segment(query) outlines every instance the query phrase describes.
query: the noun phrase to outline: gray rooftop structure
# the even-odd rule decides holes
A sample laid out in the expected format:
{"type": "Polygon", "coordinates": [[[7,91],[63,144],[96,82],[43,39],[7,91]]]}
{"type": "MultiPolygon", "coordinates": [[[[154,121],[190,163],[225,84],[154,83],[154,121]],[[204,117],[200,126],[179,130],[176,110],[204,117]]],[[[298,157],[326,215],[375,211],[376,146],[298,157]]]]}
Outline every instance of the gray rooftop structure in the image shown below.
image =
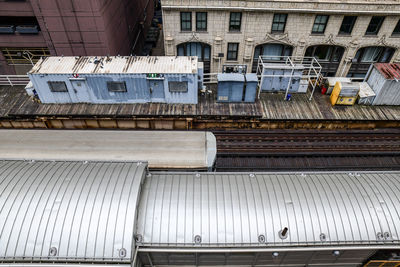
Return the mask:
{"type": "Polygon", "coordinates": [[[0,164],[0,266],[33,266],[89,264],[96,267],[105,263],[132,266],[175,265],[239,265],[290,266],[359,266],[379,249],[400,249],[400,172],[324,173],[240,173],[147,172],[147,163],[134,162],[18,161],[2,160],[0,164]]]}
{"type": "Polygon", "coordinates": [[[130,263],[134,244],[134,229],[136,214],[136,208],[139,197],[141,183],[145,175],[146,163],[136,162],[126,163],[108,162],[68,162],[46,161],[0,161],[0,262],[36,262],[40,261],[63,262],[93,262],[130,263]]]}
{"type": "Polygon", "coordinates": [[[320,246],[335,247],[400,245],[400,173],[304,173],[269,173],[241,174],[233,173],[183,174],[160,173],[147,178],[142,192],[139,210],[137,234],[141,236],[141,246],[150,247],[239,248],[258,248],[320,246]]]}

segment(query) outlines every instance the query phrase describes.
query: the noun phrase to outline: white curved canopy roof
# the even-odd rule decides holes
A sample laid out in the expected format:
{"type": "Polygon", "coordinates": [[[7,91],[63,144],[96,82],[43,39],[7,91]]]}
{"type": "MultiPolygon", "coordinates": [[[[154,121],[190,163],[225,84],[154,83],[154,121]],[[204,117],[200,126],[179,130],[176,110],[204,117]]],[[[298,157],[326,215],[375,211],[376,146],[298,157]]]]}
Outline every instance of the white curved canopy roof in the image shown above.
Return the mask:
{"type": "Polygon", "coordinates": [[[122,263],[131,261],[137,202],[139,198],[140,186],[145,174],[146,164],[138,162],[124,163],[98,162],[61,162],[0,161],[0,261],[63,261],[86,262],[108,261],[122,263]]]}
{"type": "Polygon", "coordinates": [[[236,248],[245,247],[311,246],[327,246],[400,245],[400,173],[372,173],[350,174],[346,173],[268,174],[232,174],[227,173],[203,174],[183,174],[159,173],[147,178],[142,192],[138,216],[137,231],[143,247],[232,247],[236,248]],[[282,239],[279,232],[287,228],[287,237],[282,239]]]}

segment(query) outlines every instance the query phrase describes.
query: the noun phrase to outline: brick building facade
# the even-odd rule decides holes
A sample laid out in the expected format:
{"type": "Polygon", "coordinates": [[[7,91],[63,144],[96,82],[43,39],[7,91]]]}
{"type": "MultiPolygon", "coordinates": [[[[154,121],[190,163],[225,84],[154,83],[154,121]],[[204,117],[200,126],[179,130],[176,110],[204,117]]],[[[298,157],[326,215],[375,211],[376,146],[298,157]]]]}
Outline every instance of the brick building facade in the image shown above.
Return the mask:
{"type": "Polygon", "coordinates": [[[0,0],[0,74],[24,74],[31,66],[31,60],[34,62],[44,55],[87,56],[118,55],[128,55],[132,53],[132,48],[139,49],[143,42],[146,30],[150,24],[154,11],[154,0],[33,0],[19,1],[0,0]]]}
{"type": "Polygon", "coordinates": [[[366,72],[371,62],[400,62],[400,2],[392,0],[248,0],[162,0],[165,43],[165,55],[199,55],[210,72],[217,72],[221,70],[223,64],[246,64],[249,68],[254,70],[258,55],[291,55],[298,58],[305,56],[315,56],[319,58],[326,76],[341,76],[362,77],[366,72]]]}

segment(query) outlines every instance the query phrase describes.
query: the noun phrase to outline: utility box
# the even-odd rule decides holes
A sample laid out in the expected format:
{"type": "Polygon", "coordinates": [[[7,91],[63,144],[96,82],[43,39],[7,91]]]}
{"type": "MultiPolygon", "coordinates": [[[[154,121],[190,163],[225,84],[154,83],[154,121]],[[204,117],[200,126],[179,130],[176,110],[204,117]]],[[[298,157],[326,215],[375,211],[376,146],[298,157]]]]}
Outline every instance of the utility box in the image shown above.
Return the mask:
{"type": "Polygon", "coordinates": [[[349,83],[345,82],[336,82],[336,84],[333,89],[332,93],[330,97],[331,103],[333,105],[354,105],[358,96],[359,90],[359,83],[353,82],[349,83]]]}
{"type": "Polygon", "coordinates": [[[348,83],[352,81],[351,80],[350,78],[342,77],[328,77],[326,78],[327,84],[327,90],[326,94],[329,95],[332,93],[333,89],[335,86],[337,82],[344,82],[348,83]]]}
{"type": "Polygon", "coordinates": [[[367,82],[376,95],[373,101],[372,105],[400,105],[400,64],[392,63],[374,63],[370,68],[368,72],[364,81],[367,82]]]}
{"type": "Polygon", "coordinates": [[[359,95],[358,104],[363,105],[372,105],[376,95],[375,93],[368,84],[367,82],[361,82],[360,84],[360,88],[359,95]]]}
{"type": "Polygon", "coordinates": [[[199,65],[197,57],[156,57],[114,56],[112,57],[49,57],[40,59],[28,74],[28,75],[39,98],[42,103],[91,103],[102,104],[125,103],[147,103],[152,102],[194,104],[198,103],[198,86],[203,84],[202,69],[199,65]]]}
{"type": "Polygon", "coordinates": [[[260,86],[260,90],[264,92],[285,92],[289,85],[289,89],[288,91],[293,93],[298,92],[301,78],[303,75],[304,65],[296,65],[292,66],[287,64],[263,63],[262,68],[261,81],[260,86]]]}
{"type": "Polygon", "coordinates": [[[244,102],[255,102],[257,93],[258,79],[256,74],[254,73],[250,73],[245,75],[245,83],[244,98],[244,102]]]}
{"type": "Polygon", "coordinates": [[[258,82],[257,75],[253,73],[251,74],[227,73],[219,73],[217,76],[218,81],[218,85],[217,102],[255,102],[257,91],[257,86],[258,82]]]}

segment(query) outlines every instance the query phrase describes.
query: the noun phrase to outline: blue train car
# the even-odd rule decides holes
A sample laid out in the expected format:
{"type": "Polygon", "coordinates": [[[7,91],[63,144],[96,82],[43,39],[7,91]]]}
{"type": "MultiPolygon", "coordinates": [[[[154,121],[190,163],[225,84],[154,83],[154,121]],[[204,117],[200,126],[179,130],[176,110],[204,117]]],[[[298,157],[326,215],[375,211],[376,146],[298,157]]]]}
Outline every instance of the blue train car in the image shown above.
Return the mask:
{"type": "Polygon", "coordinates": [[[199,68],[197,57],[153,57],[120,56],[116,57],[48,57],[40,60],[28,74],[35,90],[42,103],[95,103],[99,104],[126,103],[140,103],[155,102],[196,104],[198,100],[198,85],[202,78],[199,68]]]}

